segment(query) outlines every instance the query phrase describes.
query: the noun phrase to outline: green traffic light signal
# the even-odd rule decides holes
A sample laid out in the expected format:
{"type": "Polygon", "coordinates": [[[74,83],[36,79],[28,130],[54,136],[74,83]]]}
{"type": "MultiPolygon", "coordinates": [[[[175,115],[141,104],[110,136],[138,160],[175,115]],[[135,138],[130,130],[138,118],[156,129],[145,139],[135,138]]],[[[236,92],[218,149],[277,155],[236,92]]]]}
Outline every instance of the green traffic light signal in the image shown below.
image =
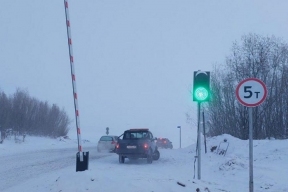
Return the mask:
{"type": "Polygon", "coordinates": [[[209,101],[210,99],[210,72],[208,71],[194,71],[194,75],[193,90],[193,101],[201,102],[205,101],[209,101]]]}
{"type": "Polygon", "coordinates": [[[209,94],[207,89],[203,87],[200,87],[196,88],[194,95],[194,96],[197,101],[205,101],[208,97],[209,94]]]}

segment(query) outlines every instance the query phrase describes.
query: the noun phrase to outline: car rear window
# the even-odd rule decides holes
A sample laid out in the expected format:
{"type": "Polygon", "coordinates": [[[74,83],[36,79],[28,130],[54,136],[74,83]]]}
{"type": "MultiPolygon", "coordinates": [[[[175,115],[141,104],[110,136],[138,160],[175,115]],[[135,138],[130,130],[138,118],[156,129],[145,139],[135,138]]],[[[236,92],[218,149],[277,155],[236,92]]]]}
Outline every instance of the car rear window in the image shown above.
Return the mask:
{"type": "Polygon", "coordinates": [[[138,132],[140,131],[136,132],[132,132],[130,131],[125,133],[123,138],[124,140],[129,139],[127,140],[132,139],[137,139],[150,138],[150,136],[148,132],[147,131],[143,132],[138,132]]]}
{"type": "Polygon", "coordinates": [[[112,141],[112,137],[108,136],[102,136],[100,139],[100,141],[112,141]]]}

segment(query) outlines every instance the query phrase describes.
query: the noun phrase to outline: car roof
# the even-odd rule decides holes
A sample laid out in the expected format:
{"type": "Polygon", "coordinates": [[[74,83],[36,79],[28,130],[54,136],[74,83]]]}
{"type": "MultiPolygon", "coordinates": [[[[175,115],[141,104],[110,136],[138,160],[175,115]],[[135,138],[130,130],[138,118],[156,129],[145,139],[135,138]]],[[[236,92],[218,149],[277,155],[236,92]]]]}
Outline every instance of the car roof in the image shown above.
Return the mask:
{"type": "Polygon", "coordinates": [[[149,129],[147,128],[132,128],[128,130],[126,131],[149,131],[149,129]]]}
{"type": "Polygon", "coordinates": [[[126,130],[125,132],[150,132],[149,129],[128,129],[130,130],[126,130]]]}

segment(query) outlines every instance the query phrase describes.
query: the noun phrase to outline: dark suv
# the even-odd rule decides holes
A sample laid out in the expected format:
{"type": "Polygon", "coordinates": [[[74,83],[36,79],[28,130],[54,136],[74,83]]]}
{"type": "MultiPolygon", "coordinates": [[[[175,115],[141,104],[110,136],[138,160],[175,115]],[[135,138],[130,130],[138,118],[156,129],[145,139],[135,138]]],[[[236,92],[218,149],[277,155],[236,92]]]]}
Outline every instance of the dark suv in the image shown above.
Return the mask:
{"type": "Polygon", "coordinates": [[[147,163],[152,163],[153,160],[158,160],[160,156],[155,140],[158,138],[154,138],[152,134],[149,130],[150,129],[129,129],[131,130],[127,130],[121,135],[119,137],[115,152],[119,155],[119,163],[124,163],[126,158],[130,159],[147,158],[147,163]]]}
{"type": "Polygon", "coordinates": [[[172,149],[173,147],[172,142],[167,138],[158,138],[156,143],[159,148],[168,148],[172,149]]]}

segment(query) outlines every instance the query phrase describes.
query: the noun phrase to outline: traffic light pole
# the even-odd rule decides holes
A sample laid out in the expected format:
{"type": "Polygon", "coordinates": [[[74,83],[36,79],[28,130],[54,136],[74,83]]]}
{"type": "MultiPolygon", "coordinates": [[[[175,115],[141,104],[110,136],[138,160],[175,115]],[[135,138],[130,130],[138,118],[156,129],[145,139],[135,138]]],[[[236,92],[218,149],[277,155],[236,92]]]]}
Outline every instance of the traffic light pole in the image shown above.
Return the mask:
{"type": "Polygon", "coordinates": [[[202,123],[203,127],[203,131],[204,141],[205,151],[205,155],[207,153],[206,138],[205,122],[204,110],[203,108],[202,115],[202,119],[203,125],[202,123]]]}
{"type": "Polygon", "coordinates": [[[198,104],[198,112],[197,116],[198,124],[197,139],[197,146],[198,152],[197,156],[198,160],[197,159],[198,166],[198,170],[197,172],[198,176],[198,180],[202,179],[201,178],[201,138],[200,123],[200,110],[201,102],[197,102],[198,104]]]}
{"type": "MultiPolygon", "coordinates": [[[[200,112],[201,102],[205,102],[210,101],[210,72],[208,71],[203,71],[197,70],[199,71],[194,71],[193,90],[193,101],[196,101],[198,106],[198,112],[197,116],[198,122],[197,143],[197,153],[196,157],[198,158],[198,178],[200,181],[201,177],[201,139],[200,120],[200,112]]],[[[203,121],[203,126],[205,126],[204,123],[203,121]]]]}

